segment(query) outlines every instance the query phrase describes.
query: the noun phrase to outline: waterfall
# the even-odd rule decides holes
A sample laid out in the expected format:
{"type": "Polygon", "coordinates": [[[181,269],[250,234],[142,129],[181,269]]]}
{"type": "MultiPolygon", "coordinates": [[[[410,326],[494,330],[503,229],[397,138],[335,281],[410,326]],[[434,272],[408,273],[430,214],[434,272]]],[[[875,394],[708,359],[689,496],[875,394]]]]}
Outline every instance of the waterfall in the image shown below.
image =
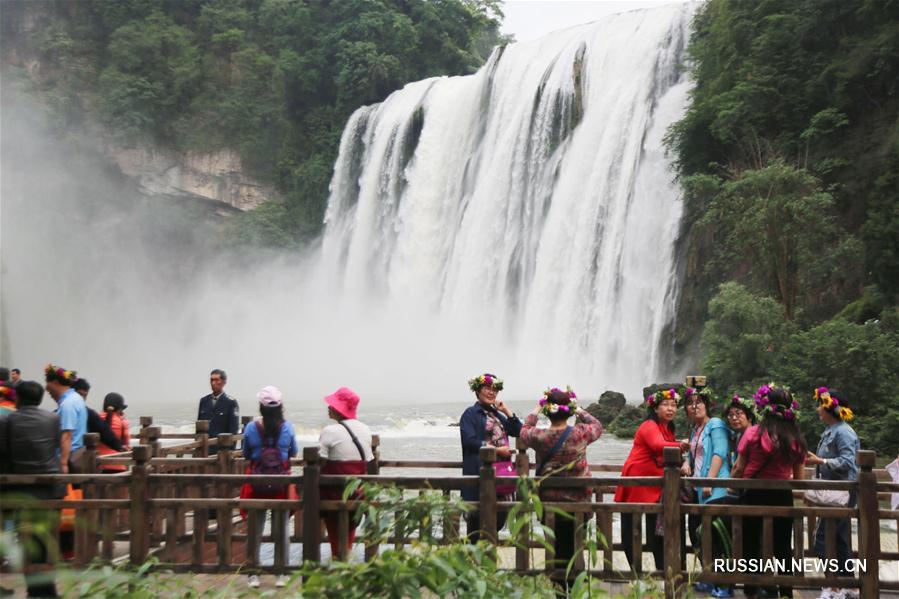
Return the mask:
{"type": "Polygon", "coordinates": [[[690,84],[681,68],[694,6],[680,4],[624,13],[548,35],[539,40],[497,48],[480,71],[470,76],[434,78],[408,84],[379,104],[356,110],[343,133],[326,213],[319,268],[343,309],[382,323],[371,327],[421,349],[404,349],[404,358],[419,352],[415,367],[471,376],[490,368],[535,398],[546,384],[570,384],[580,391],[620,390],[635,400],[641,387],[665,370],[659,352],[661,332],[672,317],[677,294],[673,248],[683,208],[662,143],[666,128],[684,113],[690,84]]]}

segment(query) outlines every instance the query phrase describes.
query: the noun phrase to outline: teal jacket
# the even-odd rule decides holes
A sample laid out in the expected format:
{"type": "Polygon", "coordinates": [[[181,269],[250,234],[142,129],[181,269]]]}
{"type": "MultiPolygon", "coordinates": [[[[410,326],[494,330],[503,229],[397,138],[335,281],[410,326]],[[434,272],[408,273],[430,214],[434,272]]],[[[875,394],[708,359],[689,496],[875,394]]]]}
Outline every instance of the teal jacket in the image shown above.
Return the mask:
{"type": "MultiPolygon", "coordinates": [[[[729,445],[729,430],[724,421],[716,417],[710,419],[706,425],[701,436],[700,442],[703,448],[703,460],[701,466],[694,476],[701,477],[706,477],[710,469],[713,456],[718,455],[723,462],[716,478],[730,478],[730,464],[728,459],[729,445]]],[[[712,493],[710,497],[703,497],[701,492],[697,493],[699,504],[724,497],[728,493],[725,487],[712,488],[712,493]]],[[[694,460],[691,450],[690,461],[692,464],[694,460]]],[[[694,428],[691,432],[691,439],[693,434],[694,428]]]]}

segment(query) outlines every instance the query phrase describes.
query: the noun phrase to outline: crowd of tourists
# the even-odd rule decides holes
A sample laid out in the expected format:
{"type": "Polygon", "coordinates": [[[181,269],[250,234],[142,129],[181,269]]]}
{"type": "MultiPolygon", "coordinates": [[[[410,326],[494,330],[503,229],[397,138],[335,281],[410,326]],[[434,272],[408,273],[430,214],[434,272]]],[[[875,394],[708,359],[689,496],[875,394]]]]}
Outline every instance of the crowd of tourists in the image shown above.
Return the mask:
{"type": "MultiPolygon", "coordinates": [[[[798,404],[788,389],[773,383],[759,387],[750,400],[735,394],[719,408],[710,390],[690,387],[660,389],[644,398],[646,418],[635,433],[632,447],[620,474],[624,477],[657,477],[663,474],[663,449],[674,447],[682,453],[681,473],[685,476],[776,480],[803,479],[806,464],[815,466],[817,479],[856,481],[859,438],[849,424],[854,415],[845,393],[824,387],[815,390],[818,417],[826,426],[816,450],[810,452],[797,424],[798,404]],[[681,406],[691,427],[686,437],[677,439],[673,422],[681,406]]],[[[480,468],[479,447],[494,446],[499,461],[509,461],[513,453],[508,437],[520,437],[526,447],[535,450],[538,476],[589,476],[585,449],[602,435],[602,423],[578,406],[573,390],[548,389],[523,424],[497,397],[504,383],[493,374],[485,374],[468,381],[478,401],[463,413],[460,426],[465,474],[476,474],[480,468]],[[549,428],[536,428],[539,413],[548,418],[549,428]]],[[[742,493],[724,486],[685,489],[680,500],[688,503],[793,506],[793,495],[791,490],[749,489],[742,493]]],[[[731,557],[732,542],[729,517],[717,517],[712,520],[711,555],[701,555],[701,516],[689,515],[686,528],[695,552],[704,565],[711,567],[715,559],[731,557]]],[[[793,517],[774,517],[773,522],[773,557],[783,560],[790,575],[792,562],[793,517]]],[[[554,544],[558,568],[566,568],[575,548],[573,520],[557,517],[554,544]]],[[[665,528],[656,513],[644,513],[643,529],[657,569],[662,571],[665,528]]],[[[749,559],[761,559],[763,517],[744,517],[742,555],[749,559]]],[[[659,503],[663,494],[660,486],[617,486],[615,502],[659,503]]],[[[836,519],[836,548],[841,576],[852,575],[845,568],[852,555],[850,518],[836,519]]],[[[806,503],[855,507],[855,492],[808,492],[806,503]]],[[[583,501],[590,498],[589,488],[540,490],[540,498],[551,501],[583,501]]],[[[624,550],[629,566],[633,566],[634,513],[622,513],[620,523],[624,550]]],[[[717,597],[734,597],[734,585],[694,584],[694,591],[717,597]]],[[[792,588],[759,589],[752,585],[744,585],[745,597],[756,598],[762,590],[767,596],[792,597],[792,588]]],[[[819,599],[853,598],[859,594],[852,589],[823,588],[819,599]]],[[[825,527],[820,518],[815,532],[814,551],[819,558],[825,558],[825,527]]],[[[477,539],[477,515],[469,516],[469,528],[477,539]]],[[[477,499],[477,490],[467,492],[472,500],[477,499]]],[[[513,499],[511,488],[502,500],[513,499]]],[[[498,475],[504,464],[496,463],[498,475]]],[[[498,528],[504,524],[498,513],[498,528]]]]}
{"type": "MultiPolygon", "coordinates": [[[[827,480],[856,480],[859,439],[849,423],[854,416],[847,397],[839,390],[820,387],[815,392],[818,416],[826,426],[816,450],[810,452],[797,425],[798,405],[787,388],[772,384],[760,386],[751,399],[734,395],[720,407],[709,390],[686,387],[660,389],[645,398],[646,419],[638,428],[620,476],[654,477],[663,475],[663,451],[670,446],[682,452],[682,475],[715,479],[802,479],[806,464],[815,466],[817,477],[827,480]],[[691,428],[685,437],[678,439],[672,422],[682,406],[691,428]]],[[[52,474],[81,472],[85,433],[100,434],[100,456],[129,450],[131,441],[124,397],[115,391],[105,395],[100,413],[87,405],[91,385],[75,372],[50,364],[44,370],[44,384],[22,379],[19,369],[0,369],[0,472],[7,474],[52,474]],[[39,409],[45,390],[57,404],[54,412],[39,409]]],[[[495,447],[498,501],[514,501],[517,490],[515,454],[509,437],[517,437],[536,455],[536,477],[590,477],[586,448],[599,439],[604,429],[599,420],[581,407],[573,389],[548,388],[523,423],[499,397],[504,381],[487,372],[468,381],[477,401],[463,412],[459,422],[464,474],[477,475],[481,468],[481,447],[495,447]],[[541,414],[549,426],[538,426],[541,414]]],[[[210,373],[210,393],[200,399],[197,418],[208,421],[210,439],[222,433],[243,434],[242,450],[248,474],[287,474],[298,449],[294,428],[285,418],[282,392],[275,386],[264,386],[257,394],[259,417],[240,430],[239,403],[224,391],[228,375],[217,368],[210,373]]],[[[360,399],[353,390],[343,387],[323,398],[332,423],[321,430],[319,445],[323,474],[364,475],[373,456],[371,430],[356,417],[360,399]]],[[[725,486],[686,488],[682,501],[690,503],[792,506],[793,496],[790,490],[749,489],[742,494],[725,486]]],[[[632,542],[635,526],[642,526],[657,569],[662,569],[665,528],[656,513],[621,513],[623,549],[631,568],[635,566],[632,542]]],[[[731,555],[730,521],[726,516],[713,518],[711,555],[701,555],[702,518],[691,514],[685,526],[693,547],[704,566],[731,555]]],[[[578,520],[557,516],[554,525],[554,560],[563,571],[575,554],[578,520]]],[[[773,556],[784,559],[789,573],[793,526],[792,517],[773,517],[773,556]]],[[[244,484],[241,498],[295,499],[294,485],[271,483],[244,484]]],[[[267,513],[261,509],[247,512],[248,561],[257,563],[267,513]]],[[[742,555],[747,558],[761,558],[762,517],[744,517],[742,555]]],[[[613,499],[617,502],[658,503],[663,495],[659,486],[618,486],[613,499]]],[[[541,500],[557,502],[589,502],[594,491],[586,486],[566,488],[555,486],[539,489],[541,500]]],[[[77,492],[77,486],[31,485],[3,489],[41,499],[57,499],[77,492]]],[[[340,542],[351,548],[355,537],[355,519],[352,514],[346,538],[339,538],[337,514],[326,514],[324,518],[333,557],[339,556],[340,542]]],[[[57,596],[51,571],[26,574],[29,596],[57,596]]],[[[836,548],[841,568],[852,554],[850,518],[836,521],[836,548]]],[[[271,510],[271,537],[288,539],[288,515],[271,510]]],[[[733,597],[734,587],[697,583],[694,590],[716,597],[733,597]]],[[[835,497],[806,497],[810,500],[853,507],[857,497],[851,492],[835,497]]],[[[481,536],[477,509],[467,514],[467,537],[475,543],[481,536]]],[[[32,563],[47,562],[49,547],[38,538],[32,563]]],[[[60,541],[63,556],[72,554],[71,530],[62,529],[60,541]]],[[[824,525],[815,532],[815,553],[825,557],[824,525]]],[[[849,589],[823,589],[821,599],[852,596],[849,589]]],[[[466,486],[461,493],[465,500],[478,501],[478,487],[466,486]]],[[[340,499],[341,489],[324,488],[322,499],[340,499]]],[[[30,523],[51,516],[37,511],[29,516],[30,523]]],[[[745,596],[755,598],[760,590],[746,584],[745,596]]],[[[779,587],[776,596],[793,596],[790,587],[779,587]]],[[[505,526],[505,512],[496,514],[498,530],[505,526]]],[[[259,576],[249,575],[249,586],[259,587],[259,576]]],[[[104,466],[103,471],[120,472],[125,466],[104,466]]],[[[285,579],[280,576],[275,585],[284,587],[285,579]]],[[[4,528],[12,516],[4,514],[4,528]]]]}

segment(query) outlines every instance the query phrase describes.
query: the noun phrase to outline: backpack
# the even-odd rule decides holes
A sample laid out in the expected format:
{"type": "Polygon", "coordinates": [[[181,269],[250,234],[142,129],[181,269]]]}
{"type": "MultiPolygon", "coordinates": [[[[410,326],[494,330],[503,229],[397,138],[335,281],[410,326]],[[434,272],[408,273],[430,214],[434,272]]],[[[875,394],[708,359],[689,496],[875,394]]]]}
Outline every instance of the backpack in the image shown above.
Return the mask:
{"type": "MultiPolygon", "coordinates": [[[[263,445],[258,460],[254,460],[251,465],[251,474],[258,475],[277,475],[290,474],[290,465],[289,461],[282,460],[281,452],[277,444],[277,438],[265,437],[264,428],[259,420],[254,422],[263,445]]],[[[252,492],[259,494],[272,495],[286,492],[288,484],[275,482],[251,483],[252,492]]]]}

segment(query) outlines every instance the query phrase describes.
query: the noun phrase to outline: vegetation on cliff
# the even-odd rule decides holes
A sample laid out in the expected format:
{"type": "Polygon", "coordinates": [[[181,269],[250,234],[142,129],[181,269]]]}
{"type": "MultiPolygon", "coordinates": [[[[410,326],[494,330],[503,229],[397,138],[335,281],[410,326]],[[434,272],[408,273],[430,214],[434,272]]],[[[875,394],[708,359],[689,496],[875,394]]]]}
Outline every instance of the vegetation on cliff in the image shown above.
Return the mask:
{"type": "MultiPolygon", "coordinates": [[[[668,141],[676,155],[687,208],[683,241],[691,258],[692,274],[684,283],[681,335],[700,339],[701,364],[718,390],[747,392],[772,378],[791,387],[810,409],[814,387],[825,384],[847,392],[859,417],[854,422],[864,446],[895,456],[899,441],[892,432],[899,430],[899,320],[896,309],[899,281],[899,4],[870,0],[847,3],[834,0],[770,0],[763,2],[708,1],[696,16],[689,52],[695,85],[687,115],[670,130],[668,141]]],[[[813,443],[821,427],[809,409],[803,422],[813,443]]]]}
{"type": "Polygon", "coordinates": [[[241,218],[235,230],[245,239],[267,246],[292,245],[314,236],[320,228],[339,139],[347,117],[361,105],[377,102],[406,83],[432,76],[466,74],[478,69],[499,39],[499,0],[344,0],[340,2],[276,0],[96,0],[88,2],[51,1],[38,3],[13,1],[2,3],[4,60],[29,67],[38,91],[49,101],[64,129],[86,121],[98,122],[124,141],[147,141],[166,147],[197,150],[238,149],[246,172],[259,180],[276,185],[285,201],[269,203],[241,218]]]}

